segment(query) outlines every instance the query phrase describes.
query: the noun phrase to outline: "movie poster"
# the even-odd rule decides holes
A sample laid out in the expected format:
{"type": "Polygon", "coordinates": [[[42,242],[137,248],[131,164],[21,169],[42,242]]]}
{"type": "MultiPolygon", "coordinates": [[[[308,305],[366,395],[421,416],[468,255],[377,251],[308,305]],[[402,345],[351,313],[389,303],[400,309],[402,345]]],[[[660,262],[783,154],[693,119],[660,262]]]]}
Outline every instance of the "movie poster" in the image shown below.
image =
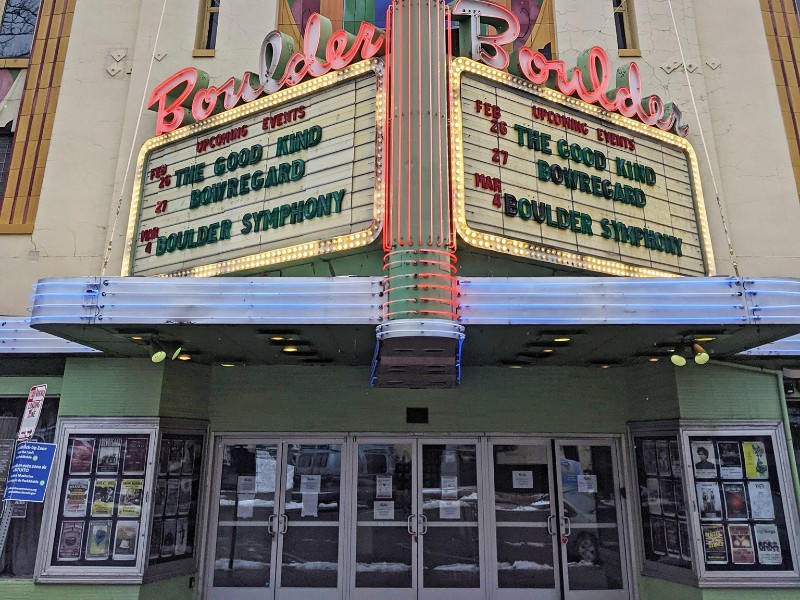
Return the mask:
{"type": "Polygon", "coordinates": [[[61,533],[59,539],[57,556],[59,561],[76,561],[80,559],[81,555],[82,543],[84,528],[84,521],[63,521],[61,525],[61,533]]]}
{"type": "Polygon", "coordinates": [[[86,560],[107,560],[109,556],[112,526],[112,521],[108,520],[90,520],[88,529],[85,556],[86,560]]]}
{"type": "Polygon", "coordinates": [[[724,483],[722,484],[725,501],[725,508],[726,518],[730,521],[746,521],[749,517],[744,482],[734,482],[732,483],[724,483]]]}
{"type": "Polygon", "coordinates": [[[181,474],[186,475],[192,475],[195,458],[195,444],[194,440],[185,440],[182,462],[181,474]]]}
{"type": "Polygon", "coordinates": [[[158,518],[164,516],[167,494],[167,479],[158,479],[156,483],[156,487],[153,506],[154,516],[158,518]]]}
{"type": "Polygon", "coordinates": [[[117,521],[115,534],[113,556],[113,560],[117,561],[128,560],[135,560],[139,525],[138,521],[121,521],[117,521]]]}
{"type": "Polygon", "coordinates": [[[692,551],[691,546],[691,542],[688,529],[688,525],[686,521],[679,521],[678,525],[679,529],[679,535],[681,550],[681,558],[686,561],[691,561],[692,551]]]}
{"type": "Polygon", "coordinates": [[[95,439],[93,438],[71,438],[69,473],[71,475],[88,475],[92,473],[92,467],[95,439]]]}
{"type": "Polygon", "coordinates": [[[159,470],[158,474],[161,476],[164,476],[168,474],[169,461],[170,447],[171,443],[169,439],[162,439],[159,451],[159,470]]]}
{"type": "Polygon", "coordinates": [[[667,554],[676,558],[680,558],[681,554],[680,549],[679,529],[677,520],[665,519],[664,523],[665,525],[665,534],[667,554]]]}
{"type": "Polygon", "coordinates": [[[179,475],[181,472],[183,463],[184,447],[184,442],[181,440],[172,439],[170,443],[170,449],[168,463],[168,471],[170,475],[179,475]]]}
{"type": "Polygon", "coordinates": [[[147,437],[132,437],[127,439],[123,464],[123,473],[126,475],[143,475],[145,471],[149,440],[147,437]]]}
{"type": "Polygon", "coordinates": [[[167,558],[174,555],[177,526],[176,519],[168,519],[164,521],[163,529],[162,542],[160,556],[163,558],[167,558]]]}
{"type": "Polygon", "coordinates": [[[685,502],[684,489],[682,481],[678,479],[676,479],[673,486],[675,503],[677,516],[682,517],[686,517],[686,509],[685,502]]]}
{"type": "Polygon", "coordinates": [[[681,468],[681,457],[679,444],[677,440],[669,440],[669,452],[672,474],[673,477],[678,478],[682,477],[681,468]]]}
{"type": "Polygon", "coordinates": [[[650,439],[645,439],[642,443],[642,458],[646,476],[658,476],[658,470],[655,441],[650,439]]]}
{"type": "Polygon", "coordinates": [[[765,446],[762,442],[743,442],[742,445],[746,475],[748,479],[768,479],[769,473],[767,462],[765,446]]]}
{"type": "Polygon", "coordinates": [[[169,480],[167,483],[167,487],[165,509],[164,516],[175,516],[178,511],[179,502],[180,482],[179,480],[169,480]]]}
{"type": "Polygon", "coordinates": [[[730,524],[728,528],[731,550],[731,560],[733,564],[755,564],[755,555],[752,535],[749,524],[730,524]]]}
{"type": "Polygon", "coordinates": [[[669,453],[669,442],[666,440],[658,440],[656,443],[656,451],[658,475],[665,477],[669,477],[672,472],[671,463],[669,453]]]}
{"type": "Polygon", "coordinates": [[[647,478],[647,497],[648,507],[650,514],[658,515],[662,514],[661,505],[659,480],[655,478],[647,478]]]}
{"type": "Polygon", "coordinates": [[[754,526],[758,556],[758,561],[764,565],[781,565],[783,562],[781,548],[777,526],[773,524],[757,524],[754,526]]]}
{"type": "Polygon", "coordinates": [[[192,478],[184,478],[179,481],[180,486],[179,489],[178,514],[183,515],[187,514],[190,510],[192,495],[192,478]]]}
{"type": "Polygon", "coordinates": [[[715,482],[697,482],[696,488],[698,507],[700,514],[700,519],[704,521],[718,521],[722,520],[722,505],[719,484],[715,482]]]}
{"type": "Polygon", "coordinates": [[[716,462],[716,458],[713,441],[709,440],[695,441],[690,443],[693,460],[694,471],[696,479],[713,479],[717,477],[716,462]]]}
{"type": "Polygon", "coordinates": [[[735,442],[717,442],[717,448],[719,456],[720,473],[720,477],[724,479],[743,479],[742,462],[739,443],[735,442]]]}
{"type": "Polygon", "coordinates": [[[651,539],[653,552],[658,555],[667,555],[666,536],[664,525],[664,519],[659,517],[650,517],[651,539]]]}
{"type": "Polygon", "coordinates": [[[112,474],[117,474],[119,469],[121,449],[123,444],[123,438],[101,438],[99,441],[98,458],[96,468],[96,473],[105,475],[112,474]]]}
{"type": "Polygon", "coordinates": [[[160,554],[163,530],[163,521],[160,519],[155,519],[152,524],[151,536],[149,550],[149,559],[152,561],[158,559],[160,554]]]}
{"type": "Polygon", "coordinates": [[[660,482],[660,490],[662,513],[665,516],[676,516],[676,506],[675,502],[673,482],[670,480],[661,479],[660,482]]]}
{"type": "Polygon", "coordinates": [[[714,525],[701,525],[705,560],[705,564],[728,564],[727,548],[724,529],[723,525],[716,524],[714,525]]]}
{"type": "Polygon", "coordinates": [[[88,478],[82,479],[68,479],[66,487],[63,512],[63,517],[85,517],[87,509],[90,481],[88,478]]]}
{"type": "Polygon", "coordinates": [[[120,490],[117,513],[118,517],[139,517],[141,514],[143,495],[143,479],[123,479],[121,483],[120,490]]]}
{"type": "Polygon", "coordinates": [[[96,479],[94,483],[94,489],[91,508],[91,517],[108,516],[114,515],[114,502],[117,483],[116,479],[96,479]]]}
{"type": "Polygon", "coordinates": [[[750,508],[752,519],[757,520],[771,520],[775,518],[775,513],[770,483],[766,481],[752,481],[748,483],[748,493],[750,501],[750,508]]]}
{"type": "Polygon", "coordinates": [[[177,519],[176,524],[175,544],[174,555],[178,556],[186,554],[188,533],[188,517],[182,517],[177,519]]]}

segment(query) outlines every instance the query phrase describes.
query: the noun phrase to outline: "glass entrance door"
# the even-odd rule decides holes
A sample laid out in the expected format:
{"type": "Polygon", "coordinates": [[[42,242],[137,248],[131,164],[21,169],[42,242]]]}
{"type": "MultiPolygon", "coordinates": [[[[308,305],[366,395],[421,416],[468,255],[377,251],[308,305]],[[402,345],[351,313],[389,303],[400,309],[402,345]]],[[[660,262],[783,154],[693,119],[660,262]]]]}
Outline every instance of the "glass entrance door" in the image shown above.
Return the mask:
{"type": "Polygon", "coordinates": [[[531,599],[540,600],[555,600],[560,597],[559,552],[557,541],[557,511],[551,500],[555,495],[551,440],[516,439],[492,439],[489,444],[491,463],[489,470],[490,486],[494,496],[490,500],[489,513],[491,539],[489,544],[492,598],[499,600],[531,599]]]}
{"type": "Polygon", "coordinates": [[[480,445],[477,440],[375,440],[357,440],[355,464],[357,489],[354,501],[355,525],[355,567],[352,579],[353,597],[357,599],[460,599],[483,598],[485,593],[480,535],[483,519],[480,501],[482,496],[480,445]]]}
{"type": "Polygon", "coordinates": [[[622,517],[617,452],[613,441],[585,440],[557,440],[555,446],[559,467],[558,515],[564,598],[568,600],[622,600],[628,598],[627,561],[623,541],[622,517]]]}
{"type": "Polygon", "coordinates": [[[321,600],[341,598],[343,586],[340,566],[344,555],[343,537],[340,533],[343,514],[341,510],[342,488],[343,440],[227,440],[218,441],[214,474],[216,506],[212,521],[216,526],[210,533],[209,599],[298,599],[317,598],[321,600]]]}

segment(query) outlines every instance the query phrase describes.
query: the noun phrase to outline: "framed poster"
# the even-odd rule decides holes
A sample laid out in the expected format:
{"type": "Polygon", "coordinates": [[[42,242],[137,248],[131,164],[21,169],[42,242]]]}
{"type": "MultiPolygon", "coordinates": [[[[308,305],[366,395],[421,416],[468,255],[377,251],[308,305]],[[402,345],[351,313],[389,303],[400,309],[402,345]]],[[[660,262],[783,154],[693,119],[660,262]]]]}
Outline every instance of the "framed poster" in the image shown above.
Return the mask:
{"type": "Polygon", "coordinates": [[[154,418],[61,418],[57,425],[56,441],[59,449],[52,478],[53,492],[45,499],[42,540],[37,557],[36,574],[40,582],[117,583],[137,583],[187,573],[196,569],[197,521],[206,427],[204,422],[154,418]],[[189,431],[171,440],[167,427],[187,427],[189,431]],[[159,570],[161,561],[173,563],[159,570]]]}
{"type": "Polygon", "coordinates": [[[800,584],[800,569],[797,558],[798,538],[798,516],[790,481],[783,430],[779,423],[759,424],[736,422],[719,422],[712,428],[686,426],[682,433],[685,459],[691,457],[691,468],[686,470],[693,476],[696,497],[689,516],[702,533],[700,548],[705,559],[699,564],[701,585],[705,581],[723,585],[775,585],[776,580],[800,584]]]}

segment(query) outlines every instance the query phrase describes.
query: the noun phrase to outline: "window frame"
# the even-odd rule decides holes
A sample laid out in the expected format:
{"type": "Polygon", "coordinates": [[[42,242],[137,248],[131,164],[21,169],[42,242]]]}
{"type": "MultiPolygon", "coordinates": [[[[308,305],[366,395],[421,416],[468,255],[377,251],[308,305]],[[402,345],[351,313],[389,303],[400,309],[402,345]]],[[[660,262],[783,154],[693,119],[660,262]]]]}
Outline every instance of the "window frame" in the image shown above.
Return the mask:
{"type": "Polygon", "coordinates": [[[215,0],[200,0],[195,45],[192,55],[195,57],[211,57],[215,56],[216,50],[216,33],[215,35],[213,47],[210,46],[209,30],[212,19],[216,19],[218,29],[219,25],[219,15],[221,0],[216,0],[218,5],[214,6],[215,0]]]}
{"type": "Polygon", "coordinates": [[[614,18],[615,32],[617,38],[618,54],[621,57],[636,57],[641,56],[641,51],[639,47],[638,33],[636,27],[635,11],[633,4],[633,0],[612,0],[612,13],[614,18]],[[624,47],[620,45],[620,37],[619,33],[620,21],[624,32],[624,47]],[[618,1],[620,6],[613,6],[618,1]]]}

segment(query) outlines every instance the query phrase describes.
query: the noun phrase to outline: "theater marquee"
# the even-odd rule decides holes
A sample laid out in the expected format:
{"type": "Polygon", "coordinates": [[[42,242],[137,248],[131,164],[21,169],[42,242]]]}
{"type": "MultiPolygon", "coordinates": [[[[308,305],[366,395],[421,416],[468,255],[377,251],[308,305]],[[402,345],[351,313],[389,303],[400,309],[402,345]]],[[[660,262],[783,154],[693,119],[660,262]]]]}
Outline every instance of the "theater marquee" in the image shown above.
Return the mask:
{"type": "Polygon", "coordinates": [[[470,60],[461,57],[452,62],[451,79],[453,90],[451,145],[457,231],[465,241],[477,247],[559,265],[629,276],[713,275],[713,260],[695,153],[685,139],[470,60]]]}
{"type": "Polygon", "coordinates": [[[384,112],[383,67],[380,59],[372,59],[297,85],[147,141],[140,153],[128,231],[128,251],[123,266],[123,275],[209,276],[253,269],[359,247],[374,241],[382,228],[384,197],[382,166],[384,112]]]}

